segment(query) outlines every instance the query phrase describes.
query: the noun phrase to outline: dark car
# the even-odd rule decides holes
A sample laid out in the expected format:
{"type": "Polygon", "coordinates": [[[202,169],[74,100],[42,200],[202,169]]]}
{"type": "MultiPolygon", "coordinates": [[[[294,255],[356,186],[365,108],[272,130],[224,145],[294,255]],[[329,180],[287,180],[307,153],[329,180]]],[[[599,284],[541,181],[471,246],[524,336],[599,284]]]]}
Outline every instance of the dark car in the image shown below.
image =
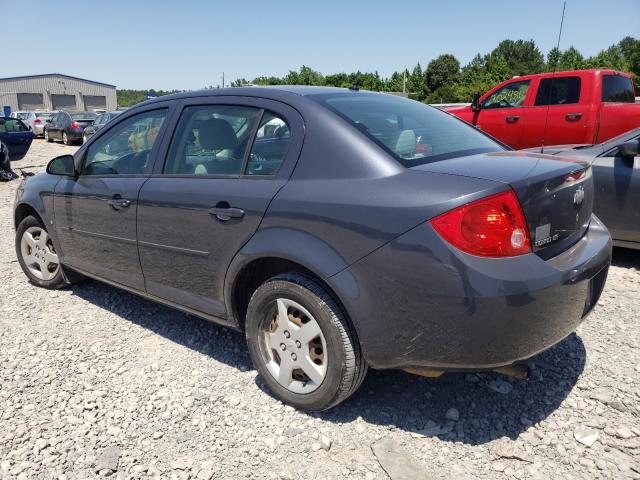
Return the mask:
{"type": "Polygon", "coordinates": [[[86,275],[193,314],[245,331],[251,359],[271,391],[281,400],[306,410],[324,410],[344,400],[359,387],[368,368],[400,368],[425,374],[449,370],[479,370],[508,366],[537,354],[572,333],[597,302],[605,282],[611,257],[611,239],[607,230],[592,213],[593,185],[589,164],[511,151],[457,118],[423,104],[395,96],[330,88],[246,88],[182,93],[144,102],[111,121],[74,154],[52,159],[45,173],[30,178],[19,189],[15,204],[16,248],[19,262],[31,283],[57,289],[86,275]]]}
{"type": "MultiPolygon", "coordinates": [[[[593,145],[561,145],[544,148],[544,153],[589,162],[592,166],[595,189],[594,212],[610,231],[615,246],[640,249],[640,127],[599,144],[593,145]]],[[[530,150],[539,152],[540,148],[530,150]]]]}
{"type": "Polygon", "coordinates": [[[83,143],[87,141],[93,134],[105,125],[110,121],[115,118],[123,112],[121,111],[113,111],[111,112],[105,112],[99,115],[92,124],[88,126],[84,129],[83,136],[83,143]]]}
{"type": "Polygon", "coordinates": [[[70,145],[76,143],[82,143],[84,129],[92,124],[97,117],[97,114],[93,112],[87,112],[71,113],[64,111],[59,111],[54,113],[50,120],[46,124],[44,133],[45,141],[50,142],[56,140],[60,140],[66,145],[70,145]]]}
{"type": "Polygon", "coordinates": [[[23,121],[18,118],[8,117],[0,117],[0,141],[4,143],[9,153],[9,160],[14,161],[22,159],[27,153],[30,147],[34,137],[33,133],[27,125],[23,121]]]}

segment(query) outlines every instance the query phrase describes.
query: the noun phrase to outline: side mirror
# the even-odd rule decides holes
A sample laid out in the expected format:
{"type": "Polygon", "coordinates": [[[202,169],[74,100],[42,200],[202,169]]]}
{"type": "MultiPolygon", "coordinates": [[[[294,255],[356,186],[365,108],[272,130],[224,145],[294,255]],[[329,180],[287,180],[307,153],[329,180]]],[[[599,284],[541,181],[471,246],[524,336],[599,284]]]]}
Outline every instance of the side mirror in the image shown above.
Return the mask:
{"type": "Polygon", "coordinates": [[[62,155],[51,160],[48,164],[46,170],[47,173],[52,175],[69,176],[76,177],[76,172],[74,158],[72,155],[62,155]]]}
{"type": "Polygon", "coordinates": [[[637,139],[633,141],[630,141],[623,143],[618,146],[618,150],[617,155],[627,158],[632,158],[639,155],[640,143],[637,139]]]}
{"type": "Polygon", "coordinates": [[[480,97],[480,93],[477,92],[473,94],[471,104],[471,108],[473,112],[478,112],[481,110],[480,97]]]}

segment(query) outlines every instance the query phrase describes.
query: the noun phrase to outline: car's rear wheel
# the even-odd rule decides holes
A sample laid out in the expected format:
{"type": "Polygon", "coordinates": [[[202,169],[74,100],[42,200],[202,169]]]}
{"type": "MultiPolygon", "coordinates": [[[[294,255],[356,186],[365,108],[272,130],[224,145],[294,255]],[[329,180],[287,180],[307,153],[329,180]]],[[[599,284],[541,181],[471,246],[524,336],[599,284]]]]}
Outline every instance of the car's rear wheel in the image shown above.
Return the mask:
{"type": "Polygon", "coordinates": [[[44,135],[45,141],[50,143],[54,140],[50,137],[48,129],[47,131],[46,129],[44,132],[44,135]]]}
{"type": "Polygon", "coordinates": [[[367,368],[351,326],[340,306],[317,282],[303,275],[290,273],[277,276],[262,284],[254,293],[250,301],[246,318],[246,335],[251,359],[268,387],[280,400],[302,410],[315,411],[325,410],[343,401],[359,387],[365,377],[367,368]]]}
{"type": "Polygon", "coordinates": [[[52,289],[58,289],[68,285],[66,281],[52,240],[43,224],[35,216],[28,216],[21,221],[16,231],[16,252],[21,267],[31,282],[42,287],[52,289]]]}
{"type": "Polygon", "coordinates": [[[66,132],[63,132],[62,139],[64,145],[70,145],[70,143],[66,132]]]}

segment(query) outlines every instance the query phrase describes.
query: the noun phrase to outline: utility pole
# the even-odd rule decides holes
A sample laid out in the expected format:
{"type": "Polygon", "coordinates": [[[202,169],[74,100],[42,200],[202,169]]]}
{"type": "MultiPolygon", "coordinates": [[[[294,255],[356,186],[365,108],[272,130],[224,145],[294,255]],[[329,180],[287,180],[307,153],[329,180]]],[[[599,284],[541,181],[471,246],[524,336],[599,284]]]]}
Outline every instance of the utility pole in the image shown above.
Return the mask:
{"type": "Polygon", "coordinates": [[[223,71],[222,73],[222,88],[226,87],[225,86],[225,76],[223,71]]]}
{"type": "Polygon", "coordinates": [[[402,93],[405,94],[406,92],[406,73],[407,71],[406,64],[403,71],[403,88],[402,93]]]}

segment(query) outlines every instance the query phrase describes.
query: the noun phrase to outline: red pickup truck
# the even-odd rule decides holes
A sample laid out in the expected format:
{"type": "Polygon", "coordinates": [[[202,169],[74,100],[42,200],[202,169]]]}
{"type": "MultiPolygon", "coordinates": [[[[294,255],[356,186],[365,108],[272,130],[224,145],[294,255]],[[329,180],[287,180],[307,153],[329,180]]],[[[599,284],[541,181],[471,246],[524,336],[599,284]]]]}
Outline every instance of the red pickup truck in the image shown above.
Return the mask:
{"type": "Polygon", "coordinates": [[[540,74],[516,77],[501,83],[482,96],[475,95],[470,106],[446,108],[446,111],[474,125],[515,149],[531,148],[543,145],[578,144],[593,144],[600,143],[640,125],[640,104],[635,102],[635,90],[632,77],[628,74],[611,70],[582,70],[540,74]]]}

